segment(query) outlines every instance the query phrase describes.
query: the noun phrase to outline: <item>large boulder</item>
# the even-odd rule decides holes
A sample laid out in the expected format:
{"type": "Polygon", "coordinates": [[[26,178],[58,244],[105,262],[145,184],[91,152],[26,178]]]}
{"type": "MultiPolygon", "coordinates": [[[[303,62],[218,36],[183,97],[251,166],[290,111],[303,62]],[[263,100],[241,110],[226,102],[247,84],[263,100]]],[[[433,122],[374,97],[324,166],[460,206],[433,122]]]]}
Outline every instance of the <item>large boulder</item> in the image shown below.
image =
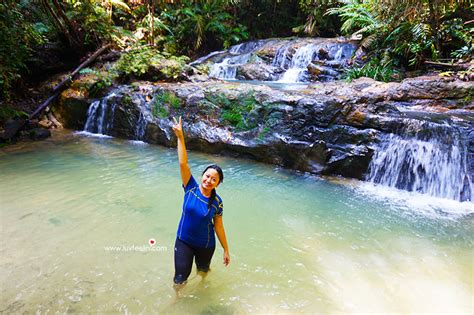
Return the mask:
{"type": "Polygon", "coordinates": [[[87,119],[87,114],[91,101],[88,97],[88,94],[83,90],[73,88],[69,88],[62,92],[60,95],[56,105],[54,107],[54,113],[57,119],[61,122],[64,127],[71,129],[81,130],[83,129],[87,119]]]}

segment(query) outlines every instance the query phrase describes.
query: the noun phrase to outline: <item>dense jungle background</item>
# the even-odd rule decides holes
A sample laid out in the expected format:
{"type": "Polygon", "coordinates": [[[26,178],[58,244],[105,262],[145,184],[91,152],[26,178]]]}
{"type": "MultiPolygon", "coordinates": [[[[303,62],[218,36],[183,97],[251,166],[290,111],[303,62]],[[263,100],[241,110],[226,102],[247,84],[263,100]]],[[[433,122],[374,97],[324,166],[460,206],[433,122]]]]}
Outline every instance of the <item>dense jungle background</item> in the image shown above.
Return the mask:
{"type": "Polygon", "coordinates": [[[132,76],[139,77],[151,65],[173,60],[163,72],[165,80],[176,80],[186,63],[211,51],[224,49],[242,41],[273,37],[308,36],[330,37],[341,36],[357,37],[362,40],[361,45],[367,53],[364,64],[354,64],[345,75],[350,79],[365,76],[385,81],[398,80],[408,71],[425,70],[428,65],[471,61],[474,47],[472,38],[474,19],[471,1],[436,0],[424,1],[404,0],[353,0],[337,1],[333,0],[313,1],[265,0],[249,1],[243,0],[185,1],[129,0],[5,0],[0,5],[0,82],[1,120],[30,111],[36,101],[45,96],[35,94],[29,88],[57,73],[70,71],[96,49],[111,43],[121,60],[107,73],[97,73],[104,77],[102,84],[106,85],[118,77],[128,79],[132,76]]]}

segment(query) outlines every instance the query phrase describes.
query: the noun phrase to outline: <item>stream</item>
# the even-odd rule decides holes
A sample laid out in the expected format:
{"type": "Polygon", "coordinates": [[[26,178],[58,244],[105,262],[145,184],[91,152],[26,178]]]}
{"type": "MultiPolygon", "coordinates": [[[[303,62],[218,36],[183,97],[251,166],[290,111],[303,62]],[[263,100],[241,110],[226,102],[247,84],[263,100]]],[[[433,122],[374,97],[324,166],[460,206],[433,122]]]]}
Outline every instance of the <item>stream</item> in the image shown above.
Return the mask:
{"type": "Polygon", "coordinates": [[[320,177],[247,160],[189,151],[191,172],[197,177],[207,164],[218,163],[224,169],[225,181],[217,190],[224,203],[224,221],[231,254],[231,264],[227,268],[222,265],[222,248],[218,245],[211,265],[212,271],[204,281],[192,276],[180,299],[176,299],[172,285],[173,271],[173,247],[183,199],[176,149],[145,143],[64,130],[54,132],[53,137],[42,142],[17,144],[0,149],[0,198],[1,202],[0,257],[0,313],[41,312],[198,313],[202,314],[281,313],[391,312],[406,313],[472,313],[473,279],[474,204],[376,186],[372,183],[331,177],[320,177]],[[149,245],[149,239],[155,239],[155,245],[149,245]]]}

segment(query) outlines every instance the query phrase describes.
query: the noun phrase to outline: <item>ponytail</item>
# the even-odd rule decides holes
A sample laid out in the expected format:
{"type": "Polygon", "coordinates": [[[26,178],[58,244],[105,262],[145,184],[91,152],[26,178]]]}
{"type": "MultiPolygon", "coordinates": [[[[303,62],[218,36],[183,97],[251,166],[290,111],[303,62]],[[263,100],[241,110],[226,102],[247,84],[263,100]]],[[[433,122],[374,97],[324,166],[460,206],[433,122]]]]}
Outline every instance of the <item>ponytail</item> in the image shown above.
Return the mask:
{"type": "Polygon", "coordinates": [[[216,190],[214,189],[212,189],[211,194],[210,198],[209,196],[208,205],[208,210],[210,210],[213,202],[216,196],[216,190]]]}

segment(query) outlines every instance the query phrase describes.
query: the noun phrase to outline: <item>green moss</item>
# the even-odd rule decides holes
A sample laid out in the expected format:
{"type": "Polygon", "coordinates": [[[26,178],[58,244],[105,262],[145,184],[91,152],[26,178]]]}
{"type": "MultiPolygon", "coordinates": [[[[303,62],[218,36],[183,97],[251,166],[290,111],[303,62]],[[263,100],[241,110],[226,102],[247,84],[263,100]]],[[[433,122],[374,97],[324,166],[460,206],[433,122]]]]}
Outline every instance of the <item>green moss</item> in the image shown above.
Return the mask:
{"type": "Polygon", "coordinates": [[[177,111],[181,108],[181,100],[173,92],[169,91],[160,92],[154,96],[151,108],[152,114],[155,118],[158,117],[163,118],[168,117],[170,113],[170,109],[177,111]]]}
{"type": "Polygon", "coordinates": [[[265,137],[270,131],[271,130],[270,127],[267,126],[266,125],[258,135],[256,138],[257,138],[257,141],[262,142],[265,137]]]}
{"type": "Polygon", "coordinates": [[[176,96],[173,92],[169,91],[165,91],[160,97],[163,103],[170,105],[173,109],[177,110],[181,108],[181,102],[180,98],[176,96]]]}
{"type": "Polygon", "coordinates": [[[257,103],[252,90],[252,92],[238,94],[237,98],[231,99],[223,93],[211,94],[210,93],[206,95],[206,100],[211,103],[220,108],[220,118],[222,122],[227,123],[235,127],[237,131],[243,131],[252,129],[257,126],[258,119],[256,111],[258,103],[257,103]]]}
{"type": "Polygon", "coordinates": [[[151,111],[154,118],[165,118],[169,116],[169,112],[168,110],[160,99],[159,97],[155,97],[153,100],[151,108],[151,111]]]}
{"type": "Polygon", "coordinates": [[[132,100],[131,96],[127,94],[124,94],[121,99],[121,103],[125,106],[128,107],[132,106],[133,103],[132,100]]]}

